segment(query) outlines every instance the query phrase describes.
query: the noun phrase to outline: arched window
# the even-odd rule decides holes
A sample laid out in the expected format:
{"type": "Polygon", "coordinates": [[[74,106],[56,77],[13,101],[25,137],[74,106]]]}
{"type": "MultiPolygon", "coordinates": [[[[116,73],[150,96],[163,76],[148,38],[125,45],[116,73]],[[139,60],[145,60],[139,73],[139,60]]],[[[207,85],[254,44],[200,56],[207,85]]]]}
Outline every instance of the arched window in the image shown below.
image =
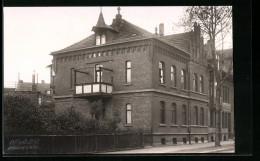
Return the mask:
{"type": "Polygon", "coordinates": [[[197,125],[198,125],[198,107],[196,105],[194,108],[194,124],[197,125]]]}
{"type": "Polygon", "coordinates": [[[193,91],[198,91],[198,80],[197,75],[195,72],[193,75],[193,91]]]}
{"type": "Polygon", "coordinates": [[[177,118],[176,105],[175,103],[172,103],[172,124],[175,124],[173,125],[177,124],[177,118]]]}
{"type": "Polygon", "coordinates": [[[203,125],[204,125],[204,108],[201,108],[200,111],[200,124],[203,125]]]}
{"type": "Polygon", "coordinates": [[[175,66],[171,66],[171,82],[173,87],[176,87],[176,77],[177,79],[176,74],[176,67],[175,66]]]}
{"type": "Polygon", "coordinates": [[[203,93],[204,93],[204,83],[203,76],[200,76],[199,80],[200,84],[200,91],[198,92],[203,93]]]}
{"type": "Polygon", "coordinates": [[[185,89],[186,89],[186,73],[184,69],[182,69],[181,72],[181,80],[182,88],[185,89]]]}
{"type": "Polygon", "coordinates": [[[187,124],[187,112],[186,105],[183,105],[182,110],[182,124],[185,125],[187,124]]]}
{"type": "Polygon", "coordinates": [[[165,71],[165,67],[164,62],[160,61],[159,64],[159,82],[162,84],[166,83],[165,82],[164,78],[165,76],[164,75],[165,71]]]}
{"type": "Polygon", "coordinates": [[[164,101],[160,101],[160,124],[165,124],[165,102],[164,101]]]}
{"type": "Polygon", "coordinates": [[[106,37],[107,36],[103,35],[101,37],[101,44],[105,44],[106,42],[106,37]]]}
{"type": "Polygon", "coordinates": [[[98,34],[96,37],[96,45],[100,45],[100,36],[98,34]]]}

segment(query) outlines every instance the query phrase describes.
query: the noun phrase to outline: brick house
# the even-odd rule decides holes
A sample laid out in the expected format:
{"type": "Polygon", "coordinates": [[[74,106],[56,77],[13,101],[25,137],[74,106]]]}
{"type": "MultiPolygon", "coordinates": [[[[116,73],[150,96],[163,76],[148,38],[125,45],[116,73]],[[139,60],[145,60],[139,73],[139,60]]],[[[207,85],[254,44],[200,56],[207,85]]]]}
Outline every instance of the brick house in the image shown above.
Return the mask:
{"type": "MultiPolygon", "coordinates": [[[[231,48],[232,49],[217,50],[216,53],[216,57],[218,61],[218,68],[222,71],[222,75],[220,76],[224,77],[228,73],[229,67],[231,70],[227,78],[222,87],[221,92],[221,115],[220,119],[221,135],[221,140],[225,140],[232,139],[234,136],[234,96],[233,75],[233,68],[230,68],[233,57],[233,49],[231,48]]],[[[214,141],[215,137],[216,116],[215,109],[214,98],[215,100],[216,92],[215,86],[214,86],[209,87],[210,100],[209,98],[210,103],[209,104],[210,112],[209,133],[209,137],[210,141],[214,141]]],[[[210,77],[209,79],[212,85],[216,83],[212,72],[209,68],[210,77]]],[[[209,62],[211,62],[212,58],[210,54],[208,55],[210,55],[208,59],[209,62]]]]}
{"type": "Polygon", "coordinates": [[[51,86],[54,94],[55,104],[55,109],[57,112],[73,106],[87,117],[91,117],[89,111],[89,106],[91,102],[98,99],[102,100],[106,110],[106,115],[111,115],[114,109],[118,109],[121,114],[122,121],[119,128],[126,129],[141,129],[152,134],[153,145],[160,144],[187,143],[190,137],[191,142],[202,142],[208,140],[209,133],[208,131],[210,118],[209,117],[209,75],[207,65],[207,59],[204,49],[203,39],[200,32],[200,26],[195,23],[193,31],[179,34],[164,36],[164,24],[159,24],[159,33],[153,34],[123,19],[118,7],[118,13],[110,26],[104,22],[103,13],[100,13],[97,24],[91,29],[94,33],[90,36],[70,46],[58,51],[52,52],[53,60],[51,67],[51,86]]]}

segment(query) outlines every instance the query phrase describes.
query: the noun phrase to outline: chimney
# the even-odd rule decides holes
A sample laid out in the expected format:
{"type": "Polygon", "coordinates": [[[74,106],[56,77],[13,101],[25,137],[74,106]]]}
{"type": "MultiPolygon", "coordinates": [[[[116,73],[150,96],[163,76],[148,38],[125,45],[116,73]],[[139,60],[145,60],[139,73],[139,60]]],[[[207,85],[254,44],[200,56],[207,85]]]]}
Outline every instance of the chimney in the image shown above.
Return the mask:
{"type": "Polygon", "coordinates": [[[32,76],[32,92],[36,92],[36,88],[35,79],[35,70],[32,76]]]}
{"type": "Polygon", "coordinates": [[[32,84],[35,84],[35,70],[32,76],[32,84]]]}
{"type": "Polygon", "coordinates": [[[18,82],[20,82],[20,73],[18,73],[18,82]]]}
{"type": "Polygon", "coordinates": [[[159,37],[165,36],[164,35],[164,25],[165,24],[161,23],[159,25],[159,37]]]}
{"type": "Polygon", "coordinates": [[[37,85],[38,83],[38,72],[37,74],[37,85]]]}
{"type": "Polygon", "coordinates": [[[158,36],[158,31],[157,33],[158,29],[157,26],[156,28],[155,26],[155,35],[158,36]]]}
{"type": "Polygon", "coordinates": [[[43,80],[40,81],[42,82],[40,83],[45,84],[45,81],[43,80]]]}

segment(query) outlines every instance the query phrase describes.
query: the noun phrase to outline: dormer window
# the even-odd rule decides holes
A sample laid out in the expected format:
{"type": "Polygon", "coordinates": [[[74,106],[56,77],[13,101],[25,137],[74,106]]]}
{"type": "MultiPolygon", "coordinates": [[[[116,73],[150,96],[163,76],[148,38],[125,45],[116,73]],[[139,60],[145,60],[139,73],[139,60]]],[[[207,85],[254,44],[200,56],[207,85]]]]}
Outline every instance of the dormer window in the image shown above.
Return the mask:
{"type": "Polygon", "coordinates": [[[100,45],[100,36],[98,36],[100,35],[96,36],[96,45],[100,45]]]}
{"type": "Polygon", "coordinates": [[[96,45],[101,45],[106,43],[106,35],[100,35],[102,36],[98,35],[96,37],[96,45]]]}
{"type": "Polygon", "coordinates": [[[107,36],[103,35],[101,37],[101,44],[105,44],[106,42],[106,37],[107,36]]]}

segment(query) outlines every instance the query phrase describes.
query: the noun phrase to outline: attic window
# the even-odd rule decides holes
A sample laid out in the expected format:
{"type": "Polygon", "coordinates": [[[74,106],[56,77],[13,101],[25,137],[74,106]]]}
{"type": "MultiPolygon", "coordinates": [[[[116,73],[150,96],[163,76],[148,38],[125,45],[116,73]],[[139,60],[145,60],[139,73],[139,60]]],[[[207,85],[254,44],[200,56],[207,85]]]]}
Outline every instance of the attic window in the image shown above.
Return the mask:
{"type": "Polygon", "coordinates": [[[131,36],[136,36],[138,34],[134,34],[131,36]]]}
{"type": "Polygon", "coordinates": [[[100,35],[102,36],[98,35],[96,37],[96,45],[101,45],[106,43],[106,35],[100,35]]]}
{"type": "Polygon", "coordinates": [[[96,45],[100,45],[100,36],[98,36],[100,35],[96,36],[96,45]]]}

